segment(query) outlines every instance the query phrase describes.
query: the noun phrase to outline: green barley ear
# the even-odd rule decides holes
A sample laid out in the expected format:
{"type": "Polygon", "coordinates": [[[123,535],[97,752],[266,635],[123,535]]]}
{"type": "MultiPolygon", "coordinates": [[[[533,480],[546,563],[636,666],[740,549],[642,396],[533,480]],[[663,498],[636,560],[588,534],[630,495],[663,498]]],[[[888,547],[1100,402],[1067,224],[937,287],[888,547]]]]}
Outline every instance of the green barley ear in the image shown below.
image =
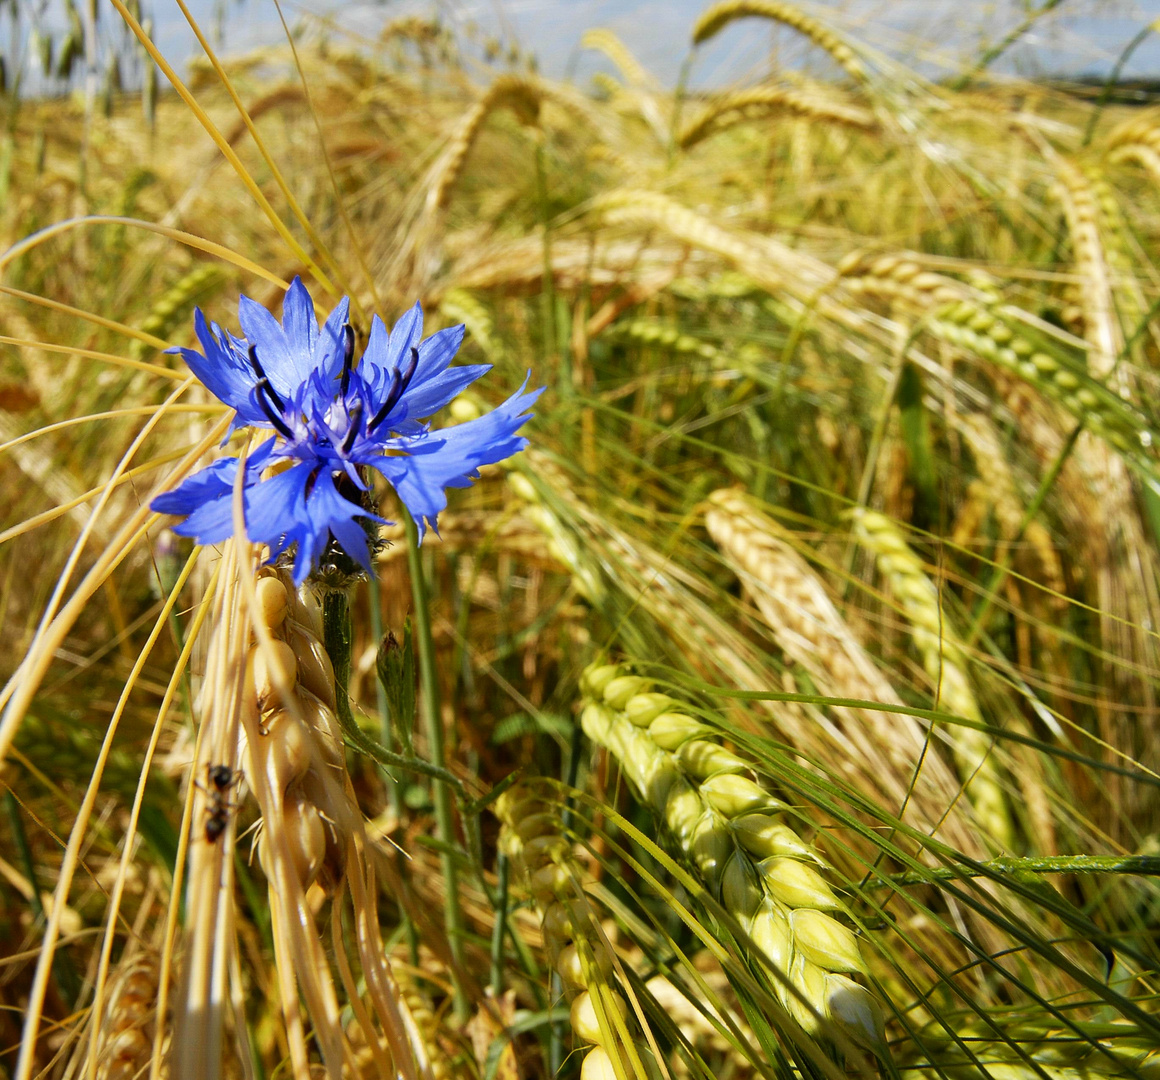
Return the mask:
{"type": "MultiPolygon", "coordinates": [[[[910,625],[911,638],[935,687],[937,707],[979,725],[984,720],[973,688],[964,648],[950,625],[947,613],[943,610],[937,588],[924,571],[921,559],[907,544],[898,525],[884,515],[864,510],[854,512],[855,534],[864,547],[877,557],[878,569],[910,625]]],[[[964,726],[955,730],[953,745],[960,776],[981,827],[999,848],[1009,852],[1014,845],[1015,828],[992,738],[984,731],[964,726]]]]}
{"type": "Polygon", "coordinates": [[[561,977],[570,1006],[569,1018],[577,1039],[588,1046],[580,1076],[649,1078],[650,1053],[628,1004],[629,989],[620,985],[608,941],[599,930],[593,903],[584,890],[591,878],[576,859],[552,784],[534,780],[514,785],[497,799],[493,808],[502,825],[498,849],[509,857],[540,914],[545,945],[553,967],[561,977]],[[619,1056],[616,1068],[610,1055],[619,1056]]]}
{"type": "Polygon", "coordinates": [[[655,692],[649,679],[631,673],[624,665],[589,666],[580,679],[585,698],[580,721],[587,736],[612,754],[639,796],[664,826],[675,847],[714,898],[746,932],[765,963],[777,973],[775,992],[788,1013],[806,1034],[824,1042],[837,1038],[889,1060],[882,1009],[871,992],[848,976],[866,971],[856,932],[842,920],[843,904],[828,882],[821,859],[782,817],[786,805],[752,777],[752,763],[721,746],[708,730],[683,711],[689,708],[672,695],[655,692]]]}
{"type": "MultiPolygon", "coordinates": [[[[177,327],[186,321],[195,304],[209,296],[223,283],[224,275],[220,267],[210,262],[197,266],[178,280],[155,301],[148,315],[141,325],[141,329],[155,336],[164,338],[177,327]]],[[[135,339],[129,346],[129,355],[135,359],[144,359],[150,347],[143,341],[135,339]]]]}
{"type": "Polygon", "coordinates": [[[399,643],[393,632],[389,632],[380,643],[376,666],[377,674],[385,692],[394,730],[398,735],[404,752],[410,756],[414,754],[412,737],[415,713],[416,687],[416,670],[410,617],[404,622],[403,643],[399,643]]]}

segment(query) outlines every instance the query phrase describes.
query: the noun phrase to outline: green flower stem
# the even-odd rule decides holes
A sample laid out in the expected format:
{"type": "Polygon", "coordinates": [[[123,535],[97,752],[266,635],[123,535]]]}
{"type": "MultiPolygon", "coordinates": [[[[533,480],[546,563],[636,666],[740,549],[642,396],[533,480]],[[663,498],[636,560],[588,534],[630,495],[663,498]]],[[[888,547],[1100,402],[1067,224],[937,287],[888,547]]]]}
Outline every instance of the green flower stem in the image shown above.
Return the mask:
{"type": "MultiPolygon", "coordinates": [[[[388,748],[393,744],[392,721],[385,691],[380,680],[375,678],[376,706],[380,718],[382,747],[388,748]]],[[[381,602],[378,577],[371,577],[369,595],[371,630],[373,641],[380,642],[383,637],[381,602]]],[[[389,804],[397,819],[401,813],[401,796],[397,779],[388,767],[380,763],[382,776],[389,804]]]]}
{"type": "MultiPolygon", "coordinates": [[[[392,768],[376,757],[384,784],[387,800],[396,822],[401,822],[403,805],[400,782],[392,768]]],[[[384,750],[393,745],[392,718],[384,687],[376,672],[375,684],[376,694],[376,706],[380,719],[381,745],[384,750]]],[[[372,636],[374,641],[382,643],[383,635],[381,595],[378,576],[373,574],[369,583],[369,604],[372,636]]],[[[400,904],[401,920],[413,965],[418,966],[419,958],[419,937],[417,929],[406,907],[400,904]]],[[[404,885],[408,885],[409,869],[409,860],[400,848],[395,848],[396,871],[404,885]]]]}
{"type": "Polygon", "coordinates": [[[504,986],[504,938],[507,927],[509,876],[509,860],[502,851],[497,854],[497,882],[495,912],[495,918],[491,943],[491,966],[490,979],[492,991],[496,999],[500,999],[504,986]]]}
{"type": "Polygon", "coordinates": [[[336,711],[347,745],[358,751],[366,754],[383,766],[401,769],[428,776],[450,786],[463,806],[470,807],[466,791],[456,775],[441,765],[436,765],[419,758],[393,752],[370,737],[358,724],[351,712],[347,693],[350,665],[350,624],[347,594],[335,591],[325,595],[323,602],[324,642],[335,672],[336,690],[336,711]]]}
{"type": "MultiPolygon", "coordinates": [[[[410,514],[403,507],[402,514],[406,532],[414,611],[414,622],[419,654],[423,713],[426,729],[430,762],[437,769],[445,772],[442,722],[440,712],[439,691],[427,590],[421,560],[417,528],[410,514]]],[[[445,924],[452,956],[451,973],[455,990],[455,1010],[458,1018],[466,1020],[469,1013],[468,1002],[460,977],[463,966],[463,917],[458,894],[458,868],[451,852],[455,846],[454,818],[451,798],[453,786],[445,782],[434,784],[434,792],[437,836],[443,845],[441,860],[445,893],[445,924]]]]}

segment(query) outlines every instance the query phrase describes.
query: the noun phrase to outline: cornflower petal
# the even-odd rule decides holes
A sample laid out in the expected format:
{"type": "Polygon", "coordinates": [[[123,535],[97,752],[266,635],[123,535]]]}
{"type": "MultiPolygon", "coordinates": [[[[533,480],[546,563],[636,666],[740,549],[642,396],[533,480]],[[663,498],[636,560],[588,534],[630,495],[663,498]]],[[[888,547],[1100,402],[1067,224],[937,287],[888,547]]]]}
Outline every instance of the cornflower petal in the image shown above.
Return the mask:
{"type": "Polygon", "coordinates": [[[405,366],[409,357],[410,349],[419,344],[422,336],[423,316],[421,305],[417,300],[414,306],[397,321],[391,332],[387,351],[386,366],[393,369],[405,366]]]}
{"type": "MultiPolygon", "coordinates": [[[[207,501],[232,492],[236,477],[238,457],[230,457],[221,459],[185,479],[175,490],[156,495],[150,507],[160,513],[180,515],[188,514],[199,505],[207,501]]],[[[247,460],[247,484],[252,476],[255,480],[259,472],[268,464],[275,442],[271,438],[254,450],[247,460]]]]}
{"type": "Polygon", "coordinates": [[[492,369],[490,364],[477,365],[466,365],[451,369],[431,379],[421,386],[415,387],[413,380],[411,390],[401,400],[401,405],[405,406],[405,414],[398,419],[427,418],[443,408],[463,390],[492,369]]]}
{"type": "Polygon", "coordinates": [[[460,348],[466,329],[464,325],[460,324],[438,331],[418,345],[419,361],[413,381],[414,387],[422,386],[445,371],[460,348]]]}
{"type": "Polygon", "coordinates": [[[328,383],[334,380],[341,373],[345,343],[343,328],[349,321],[349,298],[343,297],[327,319],[321,331],[315,349],[317,360],[317,369],[322,372],[328,383]]]}
{"type": "Polygon", "coordinates": [[[295,369],[296,381],[302,381],[313,369],[314,352],[319,335],[314,303],[300,277],[296,275],[285,295],[283,303],[282,332],[287,344],[291,363],[295,369]],[[308,361],[305,367],[301,360],[308,361]]]}
{"type": "Polygon", "coordinates": [[[407,456],[381,457],[367,462],[390,482],[415,521],[421,539],[427,525],[435,528],[437,516],[447,505],[445,489],[449,487],[467,487],[478,475],[479,467],[500,461],[523,449],[528,440],[514,433],[532,416],[527,411],[542,392],[542,388],[525,394],[530,372],[519,391],[495,409],[473,420],[433,433],[432,440],[438,442],[425,452],[418,448],[407,456]]]}
{"type": "Polygon", "coordinates": [[[265,307],[243,294],[239,302],[239,319],[250,347],[254,349],[262,367],[275,390],[283,397],[288,397],[301,382],[281,325],[265,307]]]}
{"type": "Polygon", "coordinates": [[[255,378],[244,351],[239,355],[233,344],[233,339],[216,325],[210,326],[200,308],[194,311],[195,332],[205,355],[192,349],[178,347],[166,351],[181,355],[192,373],[223,403],[236,410],[237,415],[230,430],[244,423],[269,426],[262,413],[253,404],[250,397],[255,378]]]}
{"type": "MultiPolygon", "coordinates": [[[[410,349],[418,348],[419,360],[411,382],[412,387],[419,388],[444,372],[451,362],[461,345],[465,330],[463,324],[446,328],[421,341],[423,318],[422,306],[417,302],[397,323],[388,336],[385,325],[378,316],[374,317],[366,349],[360,366],[364,369],[364,378],[377,387],[385,380],[388,386],[392,372],[406,368],[410,361],[410,349]]],[[[410,416],[431,415],[411,409],[410,416]]]]}
{"type": "MultiPolygon", "coordinates": [[[[189,477],[176,490],[157,496],[150,505],[155,512],[187,516],[186,520],[174,526],[174,532],[180,535],[192,537],[200,544],[206,545],[220,543],[233,535],[232,502],[239,458],[235,457],[221,459],[189,477]]],[[[276,440],[270,439],[257,448],[247,459],[243,495],[244,501],[258,482],[259,475],[269,462],[276,440]]]]}

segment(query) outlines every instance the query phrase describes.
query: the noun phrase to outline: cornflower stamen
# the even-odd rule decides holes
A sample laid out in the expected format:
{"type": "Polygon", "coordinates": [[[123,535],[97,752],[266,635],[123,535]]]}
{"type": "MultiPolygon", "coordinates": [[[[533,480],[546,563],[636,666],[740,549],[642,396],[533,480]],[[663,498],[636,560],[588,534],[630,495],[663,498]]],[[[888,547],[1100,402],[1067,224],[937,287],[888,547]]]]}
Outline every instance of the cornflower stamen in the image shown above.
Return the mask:
{"type": "Polygon", "coordinates": [[[286,439],[293,439],[293,434],[280,412],[284,407],[269,381],[268,377],[262,376],[255,386],[257,399],[263,411],[275,429],[286,439]]]}
{"type": "Polygon", "coordinates": [[[257,344],[251,344],[248,351],[249,360],[259,380],[258,385],[264,384],[275,406],[279,412],[284,411],[285,404],[270,383],[267,374],[257,356],[257,344]]]}
{"type": "Polygon", "coordinates": [[[343,398],[348,391],[352,369],[355,343],[355,335],[352,325],[348,322],[343,325],[343,363],[340,387],[343,398]]]}
{"type": "Polygon", "coordinates": [[[377,413],[368,428],[368,432],[373,432],[386,418],[408,388],[417,369],[419,358],[418,349],[412,346],[410,361],[406,370],[401,375],[397,368],[392,374],[392,385],[386,401],[377,413]]]}
{"type": "Polygon", "coordinates": [[[362,402],[356,402],[349,412],[349,427],[342,444],[341,449],[343,454],[349,453],[360,432],[360,424],[363,411],[362,402]]]}

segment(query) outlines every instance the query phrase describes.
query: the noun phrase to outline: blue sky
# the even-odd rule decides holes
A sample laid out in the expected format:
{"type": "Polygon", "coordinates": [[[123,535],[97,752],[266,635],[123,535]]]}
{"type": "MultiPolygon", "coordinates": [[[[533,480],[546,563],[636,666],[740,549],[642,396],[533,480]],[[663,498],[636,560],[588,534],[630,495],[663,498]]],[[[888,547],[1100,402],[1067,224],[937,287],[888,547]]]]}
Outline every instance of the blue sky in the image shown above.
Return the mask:
{"type": "MultiPolygon", "coordinates": [[[[609,68],[598,54],[577,49],[583,30],[598,26],[611,27],[660,82],[672,85],[689,53],[689,30],[708,0],[282,0],[290,23],[325,13],[346,34],[370,39],[386,21],[404,14],[439,14],[447,24],[463,29],[471,21],[487,34],[537,54],[542,70],[556,77],[570,72],[582,85],[594,71],[609,68]]],[[[802,0],[801,7],[826,19],[848,37],[906,60],[930,75],[955,69],[1018,23],[1028,6],[1041,6],[1046,0],[802,0]]],[[[1160,0],[1065,0],[1009,52],[996,71],[1029,74],[1106,74],[1127,42],[1142,28],[1160,17],[1160,0]]],[[[717,86],[750,81],[768,71],[771,59],[785,66],[805,65],[826,72],[826,57],[788,29],[750,18],[733,24],[694,56],[691,81],[694,86],[717,86]]],[[[187,0],[205,29],[215,24],[215,9],[224,10],[227,23],[226,52],[238,52],[283,38],[273,0],[187,0]]],[[[142,0],[142,6],[155,17],[157,42],[180,69],[197,46],[174,0],[142,0]]],[[[1134,55],[1124,74],[1160,78],[1160,34],[1153,34],[1134,55]]],[[[61,0],[48,0],[49,22],[63,22],[61,0]]],[[[118,18],[105,0],[98,0],[104,22],[118,18]]],[[[8,24],[0,19],[0,47],[8,24]]]]}
{"type": "MultiPolygon", "coordinates": [[[[706,0],[444,0],[435,3],[410,0],[390,3],[283,0],[289,20],[324,10],[353,33],[371,35],[384,21],[401,14],[438,12],[452,25],[474,21],[484,30],[536,52],[544,71],[557,76],[572,68],[582,78],[600,65],[597,57],[574,55],[583,30],[597,25],[612,28],[661,81],[672,84],[688,51],[689,30],[706,0]]],[[[829,19],[849,36],[902,57],[921,59],[929,70],[956,64],[1019,23],[1026,0],[819,0],[801,6],[829,19]]],[[[1160,17],[1160,0],[1065,0],[1012,51],[999,70],[1034,73],[1106,73],[1125,44],[1146,24],[1160,17]]],[[[784,62],[824,63],[815,52],[812,57],[793,33],[754,19],[730,26],[710,48],[699,51],[693,72],[696,83],[723,84],[757,72],[775,49],[784,62]]],[[[281,32],[271,0],[227,0],[231,40],[238,45],[276,40],[281,32]]],[[[191,52],[192,41],[172,0],[152,0],[167,49],[179,56],[191,52]]],[[[1126,74],[1160,77],[1160,35],[1154,35],[1135,54],[1126,74]]],[[[215,0],[196,0],[194,7],[201,18],[209,19],[215,0]]]]}

